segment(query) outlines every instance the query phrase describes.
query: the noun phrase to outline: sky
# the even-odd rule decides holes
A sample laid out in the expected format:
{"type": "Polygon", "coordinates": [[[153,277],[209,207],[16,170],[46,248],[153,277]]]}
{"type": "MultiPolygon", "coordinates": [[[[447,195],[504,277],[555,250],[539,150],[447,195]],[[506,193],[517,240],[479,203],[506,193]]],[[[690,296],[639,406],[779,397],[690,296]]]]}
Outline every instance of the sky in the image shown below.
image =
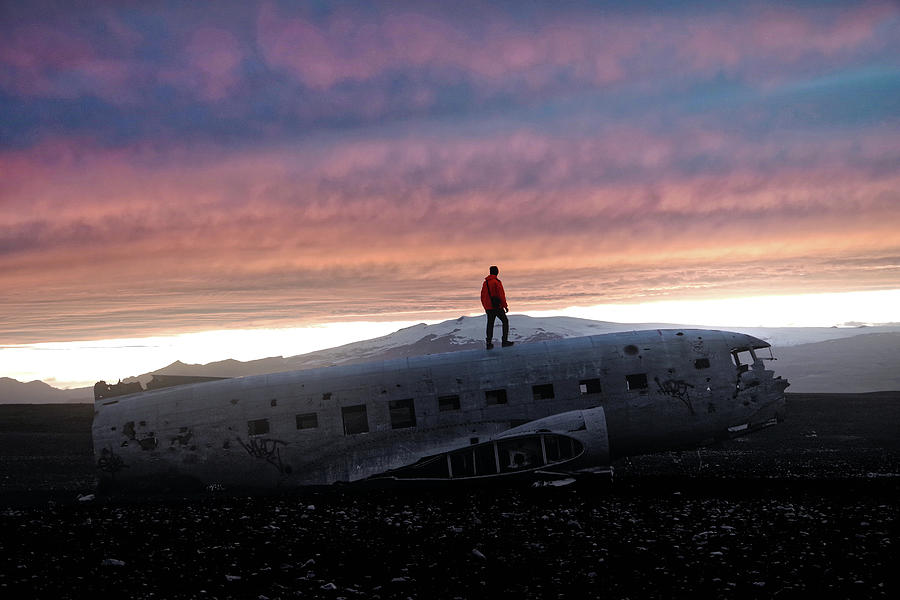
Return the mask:
{"type": "MultiPolygon", "coordinates": [[[[895,295],[900,288],[900,6],[895,2],[405,2],[38,2],[0,2],[0,375],[74,386],[76,375],[58,376],[66,365],[91,364],[88,348],[103,347],[138,366],[140,347],[164,348],[168,362],[189,359],[198,340],[230,357],[270,356],[280,349],[263,332],[303,339],[308,350],[387,333],[401,325],[479,313],[478,291],[489,264],[499,265],[514,313],[581,314],[605,320],[672,321],[691,310],[712,316],[712,306],[776,297],[753,325],[807,324],[793,306],[814,307],[823,327],[850,321],[900,321],[895,295]]],[[[85,381],[100,379],[95,367],[79,367],[85,381]]]]}

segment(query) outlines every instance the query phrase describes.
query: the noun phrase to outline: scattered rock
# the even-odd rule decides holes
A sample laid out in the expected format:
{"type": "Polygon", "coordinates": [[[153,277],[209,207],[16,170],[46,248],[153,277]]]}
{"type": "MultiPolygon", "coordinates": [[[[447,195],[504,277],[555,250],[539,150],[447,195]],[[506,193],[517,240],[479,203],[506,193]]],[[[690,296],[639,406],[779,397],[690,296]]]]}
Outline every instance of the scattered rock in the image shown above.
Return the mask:
{"type": "Polygon", "coordinates": [[[125,566],[125,562],[117,559],[111,558],[106,558],[101,563],[102,566],[111,566],[118,567],[125,566]]]}

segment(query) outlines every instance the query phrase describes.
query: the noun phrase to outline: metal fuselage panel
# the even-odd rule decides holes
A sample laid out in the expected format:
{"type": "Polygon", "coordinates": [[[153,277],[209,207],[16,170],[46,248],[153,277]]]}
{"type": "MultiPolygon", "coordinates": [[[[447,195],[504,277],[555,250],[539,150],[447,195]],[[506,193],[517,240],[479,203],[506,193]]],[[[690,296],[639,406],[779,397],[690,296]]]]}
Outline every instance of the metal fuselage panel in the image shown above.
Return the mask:
{"type": "MultiPolygon", "coordinates": [[[[539,342],[500,349],[467,351],[363,364],[239,378],[163,389],[96,401],[93,429],[94,448],[101,481],[149,488],[174,478],[211,486],[288,487],[360,480],[415,463],[419,459],[490,440],[526,423],[564,413],[599,408],[607,437],[592,444],[588,427],[579,436],[593,461],[696,445],[730,434],[737,426],[748,430],[772,420],[783,411],[785,381],[775,378],[750,349],[768,347],[766,343],[745,334],[705,330],[650,330],[539,342]],[[749,359],[743,368],[736,360],[738,349],[749,359]]],[[[607,466],[584,464],[584,459],[573,467],[607,466]]]]}

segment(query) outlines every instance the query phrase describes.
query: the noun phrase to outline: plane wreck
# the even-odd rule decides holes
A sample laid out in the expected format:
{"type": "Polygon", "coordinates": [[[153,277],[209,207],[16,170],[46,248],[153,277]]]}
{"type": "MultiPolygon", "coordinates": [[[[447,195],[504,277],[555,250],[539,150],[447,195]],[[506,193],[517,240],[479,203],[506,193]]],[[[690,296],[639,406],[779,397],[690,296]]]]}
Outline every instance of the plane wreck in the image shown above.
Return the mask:
{"type": "Polygon", "coordinates": [[[97,385],[92,437],[101,486],[151,488],[182,484],[218,488],[282,488],[373,480],[402,481],[467,481],[509,477],[555,477],[605,470],[615,458],[667,450],[689,448],[770,426],[783,418],[785,381],[766,368],[761,351],[770,344],[746,334],[708,330],[648,330],[538,342],[497,350],[473,350],[291,372],[178,384],[176,377],[149,391],[97,385]]]}

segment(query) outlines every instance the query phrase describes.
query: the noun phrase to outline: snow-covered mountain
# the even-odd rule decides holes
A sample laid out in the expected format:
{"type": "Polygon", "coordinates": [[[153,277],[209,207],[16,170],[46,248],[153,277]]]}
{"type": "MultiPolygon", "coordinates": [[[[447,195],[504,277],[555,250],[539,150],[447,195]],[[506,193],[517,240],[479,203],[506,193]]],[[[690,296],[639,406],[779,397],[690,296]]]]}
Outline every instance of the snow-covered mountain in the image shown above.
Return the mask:
{"type": "MultiPolygon", "coordinates": [[[[549,317],[539,318],[513,314],[510,318],[510,339],[522,343],[633,330],[671,328],[696,328],[719,329],[744,332],[769,342],[777,359],[772,368],[792,382],[790,392],[820,392],[849,393],[900,389],[900,324],[865,327],[779,328],[742,328],[653,323],[627,324],[604,322],[568,317],[549,317]]],[[[484,317],[461,317],[433,325],[419,324],[382,337],[288,358],[277,357],[245,362],[229,360],[203,365],[189,365],[177,362],[155,372],[160,374],[206,376],[233,376],[269,373],[437,353],[484,347],[484,317]]],[[[145,374],[138,379],[147,382],[153,374],[145,374]]],[[[495,330],[495,342],[501,331],[498,323],[495,330]]]]}
{"type": "MultiPolygon", "coordinates": [[[[268,373],[363,362],[479,348],[484,348],[485,322],[484,317],[462,317],[432,325],[418,324],[381,337],[287,358],[280,357],[244,362],[230,360],[201,365],[188,365],[176,362],[153,373],[172,375],[230,376],[268,373]]],[[[520,344],[532,342],[640,329],[669,327],[673,325],[651,324],[619,324],[567,317],[536,318],[513,314],[510,318],[510,339],[520,344]]],[[[498,323],[495,329],[495,341],[499,341],[501,329],[498,323]]],[[[140,377],[149,379],[151,373],[140,377]]]]}
{"type": "MultiPolygon", "coordinates": [[[[790,392],[823,392],[846,393],[900,389],[900,323],[865,327],[777,328],[710,326],[654,323],[622,324],[567,317],[534,317],[510,315],[510,339],[520,343],[644,329],[683,328],[721,329],[749,333],[772,344],[777,361],[772,367],[791,382],[790,392]]],[[[127,379],[147,383],[154,374],[229,377],[279,372],[445,352],[484,347],[485,317],[462,317],[433,325],[419,324],[381,337],[291,357],[273,357],[244,362],[228,360],[201,365],[176,362],[155,371],[127,379]]],[[[93,389],[57,390],[39,382],[25,384],[12,380],[3,380],[0,386],[0,403],[92,401],[93,389]]],[[[500,337],[500,323],[495,328],[495,342],[500,337]]]]}

